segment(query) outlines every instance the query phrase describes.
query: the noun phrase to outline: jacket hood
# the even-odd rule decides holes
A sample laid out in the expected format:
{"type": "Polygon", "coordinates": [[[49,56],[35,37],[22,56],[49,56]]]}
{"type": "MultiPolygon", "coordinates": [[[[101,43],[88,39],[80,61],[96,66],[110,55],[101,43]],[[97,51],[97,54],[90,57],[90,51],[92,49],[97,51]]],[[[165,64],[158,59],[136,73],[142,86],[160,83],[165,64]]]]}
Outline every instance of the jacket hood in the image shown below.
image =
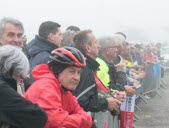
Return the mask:
{"type": "Polygon", "coordinates": [[[34,78],[36,80],[44,78],[52,79],[56,80],[56,78],[54,74],[52,72],[47,64],[42,64],[35,66],[35,67],[32,72],[32,75],[34,78]]]}
{"type": "Polygon", "coordinates": [[[114,67],[114,64],[112,62],[108,62],[103,56],[98,56],[100,57],[96,57],[102,59],[104,61],[108,64],[109,67],[114,67]]]}
{"type": "Polygon", "coordinates": [[[41,37],[37,35],[36,35],[34,40],[33,38],[33,43],[31,40],[32,43],[30,48],[29,51],[28,50],[30,56],[33,57],[41,52],[42,52],[46,51],[50,53],[52,51],[57,48],[59,47],[57,46],[51,42],[46,40],[41,37]]]}

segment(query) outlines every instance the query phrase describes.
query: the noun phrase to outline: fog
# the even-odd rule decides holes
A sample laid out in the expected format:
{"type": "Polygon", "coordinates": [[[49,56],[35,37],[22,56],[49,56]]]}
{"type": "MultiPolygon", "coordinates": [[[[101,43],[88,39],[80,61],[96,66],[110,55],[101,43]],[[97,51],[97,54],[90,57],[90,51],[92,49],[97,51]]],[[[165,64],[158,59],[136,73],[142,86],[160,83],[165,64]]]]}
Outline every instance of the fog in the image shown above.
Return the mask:
{"type": "MultiPolygon", "coordinates": [[[[38,29],[41,23],[45,21],[53,21],[61,24],[61,29],[63,33],[69,25],[78,26],[81,30],[86,29],[91,29],[97,37],[102,36],[108,35],[113,36],[114,33],[119,32],[124,32],[127,36],[127,40],[131,43],[147,43],[151,42],[155,43],[160,42],[164,44],[169,44],[169,0],[0,0],[0,18],[7,17],[11,17],[16,18],[24,24],[25,32],[29,42],[38,33],[38,29]]],[[[160,91],[162,98],[157,96],[151,99],[149,104],[142,103],[141,106],[142,111],[141,111],[139,116],[140,120],[135,123],[142,128],[158,127],[162,128],[169,127],[168,119],[169,115],[169,110],[168,108],[169,104],[168,100],[169,96],[169,88],[166,89],[162,88],[165,92],[165,95],[160,91]],[[146,115],[151,115],[151,117],[145,119],[146,115]]],[[[167,87],[169,82],[167,81],[167,87]]]]}
{"type": "Polygon", "coordinates": [[[169,6],[169,0],[31,0],[27,1],[23,0],[17,0],[13,1],[9,0],[0,1],[0,18],[5,17],[13,17],[19,19],[24,25],[25,33],[29,39],[34,38],[34,35],[37,34],[39,26],[43,21],[51,20],[57,22],[62,25],[62,31],[64,31],[68,26],[73,25],[77,26],[81,29],[92,29],[94,33],[95,33],[97,37],[107,35],[112,35],[116,32],[122,31],[127,35],[127,39],[132,42],[140,41],[141,42],[169,42],[169,17],[167,14],[169,11],[168,4],[169,6]]]}

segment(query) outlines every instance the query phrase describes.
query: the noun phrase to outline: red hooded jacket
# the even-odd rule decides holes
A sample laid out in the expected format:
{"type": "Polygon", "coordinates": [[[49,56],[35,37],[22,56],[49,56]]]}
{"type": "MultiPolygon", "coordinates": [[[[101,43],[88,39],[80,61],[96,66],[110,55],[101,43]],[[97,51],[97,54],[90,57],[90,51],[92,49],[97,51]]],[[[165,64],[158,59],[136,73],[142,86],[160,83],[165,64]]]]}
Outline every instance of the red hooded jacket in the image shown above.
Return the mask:
{"type": "Polygon", "coordinates": [[[70,91],[64,91],[55,76],[46,64],[43,64],[36,66],[32,72],[32,74],[34,77],[36,81],[32,84],[25,94],[25,98],[33,102],[34,103],[36,103],[45,110],[48,116],[48,119],[45,128],[58,128],[62,127],[77,128],[90,128],[92,125],[92,117],[85,112],[79,105],[76,99],[72,94],[70,91]]]}

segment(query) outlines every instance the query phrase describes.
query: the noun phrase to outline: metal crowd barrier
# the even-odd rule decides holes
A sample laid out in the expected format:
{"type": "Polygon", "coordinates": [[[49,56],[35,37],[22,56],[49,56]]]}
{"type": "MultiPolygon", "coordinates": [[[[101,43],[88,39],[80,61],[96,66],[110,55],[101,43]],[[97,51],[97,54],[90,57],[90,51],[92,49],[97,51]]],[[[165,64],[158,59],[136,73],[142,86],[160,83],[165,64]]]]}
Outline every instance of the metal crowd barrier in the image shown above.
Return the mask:
{"type": "Polygon", "coordinates": [[[100,112],[94,113],[94,117],[97,121],[96,126],[97,124],[97,128],[119,128],[119,121],[118,117],[119,119],[118,115],[114,116],[113,117],[109,111],[105,111],[107,112],[100,112]]]}
{"type": "MultiPolygon", "coordinates": [[[[164,67],[159,64],[154,64],[156,65],[151,65],[146,68],[146,76],[141,82],[141,86],[138,88],[136,88],[136,99],[139,98],[141,98],[145,103],[149,103],[148,102],[145,96],[145,95],[149,93],[152,94],[152,93],[156,94],[157,93],[160,97],[162,96],[160,92],[158,91],[160,90],[165,94],[161,87],[167,88],[166,87],[168,86],[166,86],[164,78],[166,70],[168,70],[169,68],[169,67],[164,67]]],[[[135,108],[140,111],[142,110],[136,105],[135,104],[135,108]]],[[[140,118],[135,114],[135,118],[136,120],[140,118]]]]}
{"type": "MultiPolygon", "coordinates": [[[[162,96],[160,92],[159,93],[159,89],[163,92],[162,88],[159,86],[164,86],[162,87],[166,88],[165,81],[164,83],[164,78],[161,78],[161,68],[165,68],[158,64],[153,64],[155,65],[151,65],[146,68],[146,76],[143,80],[142,78],[141,84],[136,88],[136,99],[139,98],[140,98],[146,103],[148,103],[148,101],[145,97],[146,94],[151,93],[156,93],[160,96],[162,96]]],[[[119,123],[118,116],[112,116],[110,112],[108,111],[104,112],[98,112],[93,114],[94,118],[98,121],[97,123],[97,127],[100,128],[119,128],[119,123]]],[[[140,111],[142,110],[136,105],[135,104],[135,108],[136,108],[140,111]]],[[[136,119],[138,119],[140,118],[135,114],[134,115],[136,119]]]]}
{"type": "Polygon", "coordinates": [[[161,68],[159,64],[156,64],[148,66],[146,72],[146,76],[143,80],[142,85],[142,92],[143,90],[142,94],[144,95],[150,93],[157,92],[157,94],[161,96],[160,92],[157,90],[160,89],[161,77],[161,68]]]}

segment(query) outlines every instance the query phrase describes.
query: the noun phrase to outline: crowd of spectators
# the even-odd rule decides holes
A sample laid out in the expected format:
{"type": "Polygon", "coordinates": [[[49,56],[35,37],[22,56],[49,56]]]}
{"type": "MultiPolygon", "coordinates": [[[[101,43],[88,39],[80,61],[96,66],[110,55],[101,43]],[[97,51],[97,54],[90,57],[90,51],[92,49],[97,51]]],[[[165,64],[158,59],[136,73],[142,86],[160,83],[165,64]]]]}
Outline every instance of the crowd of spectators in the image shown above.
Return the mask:
{"type": "MultiPolygon", "coordinates": [[[[146,68],[151,65],[157,64],[162,58],[160,55],[160,44],[133,44],[127,41],[127,37],[123,32],[110,33],[110,36],[104,36],[97,38],[91,30],[81,30],[75,26],[70,26],[62,33],[60,24],[52,21],[46,21],[41,24],[37,35],[29,42],[27,42],[26,35],[24,35],[24,28],[22,24],[19,20],[12,18],[4,18],[0,20],[0,93],[0,127],[21,128],[58,128],[62,127],[83,128],[89,128],[102,127],[98,119],[97,121],[97,116],[93,116],[93,113],[100,113],[100,116],[107,112],[110,118],[110,120],[116,117],[118,122],[119,108],[126,98],[126,96],[134,96],[138,85],[139,85],[146,76],[146,68]]],[[[120,126],[113,126],[113,128],[116,128],[120,126]]]]}

